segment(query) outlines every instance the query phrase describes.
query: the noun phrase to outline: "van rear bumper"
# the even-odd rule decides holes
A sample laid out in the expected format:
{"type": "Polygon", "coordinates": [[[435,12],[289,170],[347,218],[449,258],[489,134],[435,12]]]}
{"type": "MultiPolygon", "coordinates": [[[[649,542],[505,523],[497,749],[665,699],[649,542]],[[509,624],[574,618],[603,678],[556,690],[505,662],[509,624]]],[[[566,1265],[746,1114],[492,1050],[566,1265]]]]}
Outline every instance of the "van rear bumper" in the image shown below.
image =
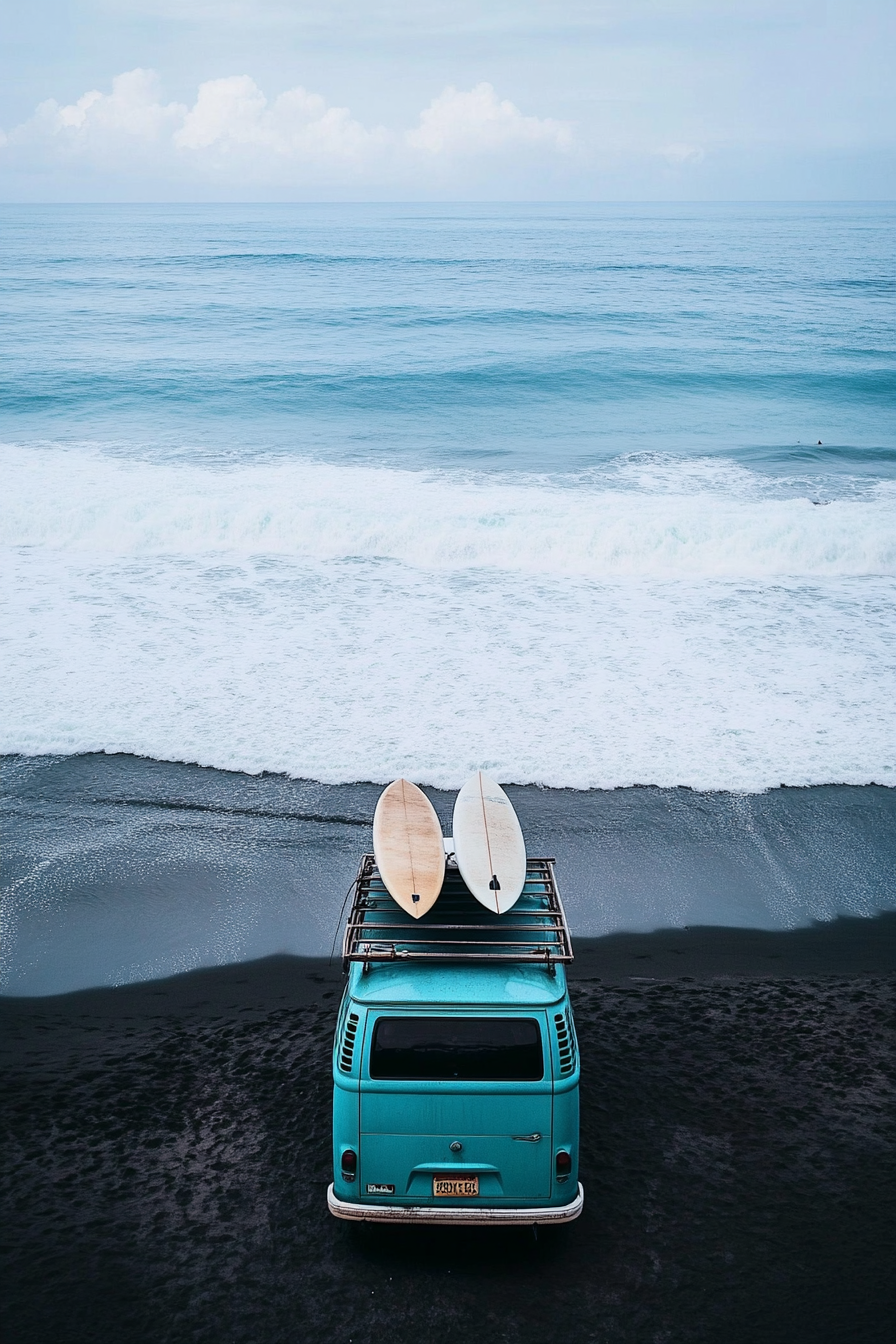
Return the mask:
{"type": "Polygon", "coordinates": [[[532,1225],[560,1224],[573,1221],[581,1214],[584,1202],[583,1187],[579,1182],[575,1199],[567,1205],[535,1208],[473,1207],[449,1207],[370,1204],[366,1205],[341,1200],[335,1195],[333,1184],[328,1187],[327,1197],[329,1211],[336,1217],[352,1221],[398,1223],[423,1223],[437,1225],[532,1225]]]}

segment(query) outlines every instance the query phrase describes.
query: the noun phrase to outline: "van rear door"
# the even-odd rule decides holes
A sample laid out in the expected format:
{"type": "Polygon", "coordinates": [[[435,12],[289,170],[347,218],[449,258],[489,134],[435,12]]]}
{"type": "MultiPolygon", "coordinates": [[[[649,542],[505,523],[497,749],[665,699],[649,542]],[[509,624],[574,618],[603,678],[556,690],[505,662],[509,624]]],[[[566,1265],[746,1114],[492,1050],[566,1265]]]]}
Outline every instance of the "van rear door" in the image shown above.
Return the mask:
{"type": "Polygon", "coordinates": [[[546,1018],[535,1011],[522,1016],[473,1015],[427,1016],[383,1013],[368,1018],[361,1083],[360,1197],[414,1201],[434,1199],[433,1179],[439,1175],[478,1182],[479,1196],[446,1198],[445,1203],[536,1203],[551,1196],[552,1082],[546,1018]]]}

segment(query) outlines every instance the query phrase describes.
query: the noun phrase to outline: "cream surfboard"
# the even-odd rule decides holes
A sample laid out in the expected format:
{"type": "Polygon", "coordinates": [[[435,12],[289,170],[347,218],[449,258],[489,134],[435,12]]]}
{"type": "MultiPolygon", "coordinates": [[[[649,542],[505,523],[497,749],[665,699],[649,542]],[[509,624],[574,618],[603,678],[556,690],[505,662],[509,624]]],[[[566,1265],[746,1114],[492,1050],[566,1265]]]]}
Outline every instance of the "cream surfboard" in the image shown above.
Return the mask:
{"type": "Polygon", "coordinates": [[[414,917],[419,918],[429,910],[438,898],[444,879],[446,858],[440,822],[430,801],[417,786],[404,779],[397,779],[383,791],[376,806],[373,827],[373,844],[377,866],[385,886],[399,906],[414,917]]]}
{"type": "Polygon", "coordinates": [[[526,878],[526,856],[525,845],[519,822],[510,800],[498,784],[480,771],[465,783],[457,797],[454,808],[453,835],[455,856],[461,875],[472,894],[490,911],[503,914],[515,904],[521,894],[526,878]]]}

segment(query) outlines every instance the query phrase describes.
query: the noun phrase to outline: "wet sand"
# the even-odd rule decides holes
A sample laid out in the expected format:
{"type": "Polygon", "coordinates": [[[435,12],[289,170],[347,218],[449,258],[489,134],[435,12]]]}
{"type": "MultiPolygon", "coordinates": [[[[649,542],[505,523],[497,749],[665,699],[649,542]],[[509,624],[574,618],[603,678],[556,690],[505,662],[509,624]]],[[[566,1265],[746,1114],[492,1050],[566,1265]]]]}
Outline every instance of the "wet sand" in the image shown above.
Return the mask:
{"type": "Polygon", "coordinates": [[[548,1232],[356,1229],[330,1219],[323,1200],[329,1176],[329,1050],[342,970],[319,960],[278,957],[142,984],[39,999],[0,999],[6,1084],[3,1093],[3,1318],[7,1344],[281,1343],[303,1341],[523,1344],[707,1341],[889,1344],[896,1324],[896,915],[782,933],[700,928],[579,941],[571,978],[583,1059],[582,1172],[587,1208],[577,1224],[548,1232]]]}
{"type": "MultiPolygon", "coordinates": [[[[176,763],[96,754],[76,757],[0,757],[0,812],[4,842],[4,939],[0,981],[7,995],[40,995],[161,978],[191,969],[288,953],[299,956],[327,956],[339,926],[345,892],[355,878],[360,854],[372,848],[372,817],[382,786],[369,783],[329,785],[275,775],[249,776],[176,763]]],[[[872,786],[783,787],[761,795],[705,794],[679,788],[636,787],[585,792],[507,785],[531,854],[554,855],[566,910],[575,939],[670,927],[716,925],[772,930],[896,909],[896,789],[872,786]]],[[[426,789],[447,834],[452,830],[454,793],[426,789]]]]}

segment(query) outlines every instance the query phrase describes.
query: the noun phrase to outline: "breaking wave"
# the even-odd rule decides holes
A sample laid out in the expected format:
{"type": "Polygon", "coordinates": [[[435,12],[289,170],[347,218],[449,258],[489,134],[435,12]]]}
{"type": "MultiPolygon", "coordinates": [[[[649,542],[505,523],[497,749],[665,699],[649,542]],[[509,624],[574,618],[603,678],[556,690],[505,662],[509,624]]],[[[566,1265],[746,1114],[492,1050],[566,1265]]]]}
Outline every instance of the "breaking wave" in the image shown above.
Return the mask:
{"type": "Polygon", "coordinates": [[[226,468],[118,460],[95,451],[6,447],[0,453],[8,493],[0,528],[0,544],[119,555],[267,554],[322,561],[351,558],[388,560],[426,570],[498,569],[514,573],[583,577],[728,578],[888,575],[896,573],[896,482],[879,482],[857,494],[841,483],[838,497],[824,496],[817,485],[774,481],[724,461],[685,462],[643,455],[582,475],[496,477],[455,471],[419,472],[294,460],[259,462],[226,468]]]}
{"type": "Polygon", "coordinates": [[[408,777],[453,788],[480,765],[508,781],[580,788],[641,784],[758,791],[781,784],[896,783],[896,713],[892,688],[896,654],[896,513],[892,482],[819,484],[766,478],[729,462],[633,457],[581,476],[479,476],[463,471],[416,472],[279,459],[225,468],[131,460],[88,449],[5,447],[0,453],[7,489],[0,526],[11,581],[3,612],[4,701],[0,750],[30,754],[118,751],[252,772],[275,771],[331,783],[408,777]]]}

